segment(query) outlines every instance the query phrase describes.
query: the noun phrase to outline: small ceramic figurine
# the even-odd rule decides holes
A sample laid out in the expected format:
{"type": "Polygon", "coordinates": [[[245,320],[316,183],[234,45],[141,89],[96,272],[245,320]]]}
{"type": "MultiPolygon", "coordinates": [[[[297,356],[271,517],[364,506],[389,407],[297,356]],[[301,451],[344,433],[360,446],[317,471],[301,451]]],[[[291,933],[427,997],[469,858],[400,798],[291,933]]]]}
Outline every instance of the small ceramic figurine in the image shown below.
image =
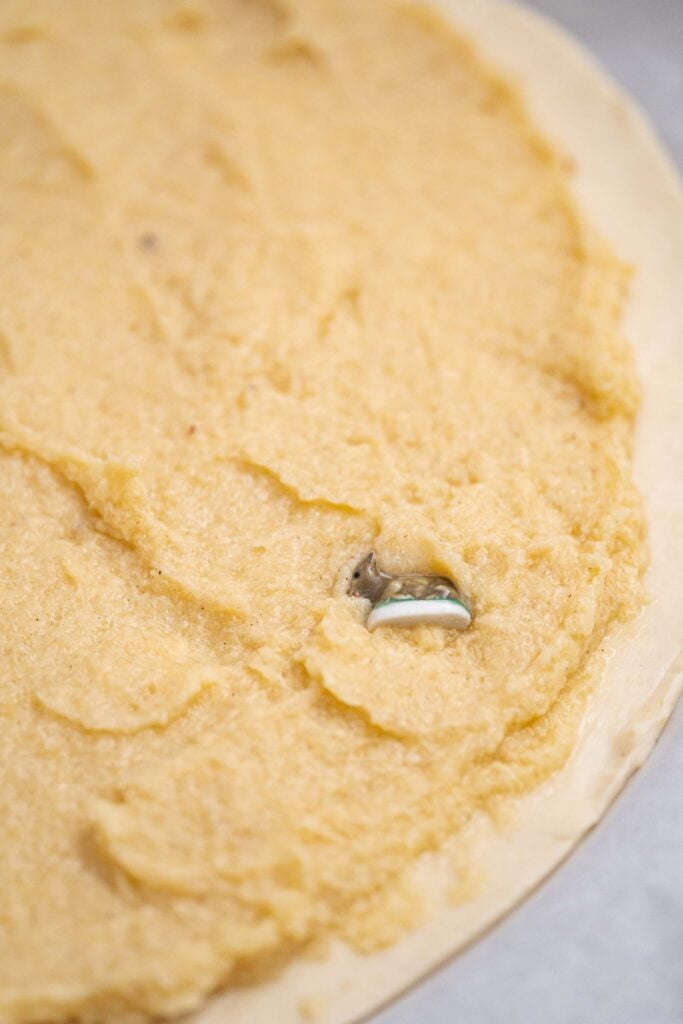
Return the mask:
{"type": "Polygon", "coordinates": [[[416,574],[392,575],[380,569],[375,555],[372,551],[358,564],[353,573],[348,590],[349,596],[368,599],[373,604],[365,624],[370,631],[381,625],[410,626],[421,624],[431,624],[462,631],[468,628],[472,620],[472,613],[462,593],[455,583],[445,577],[416,574]]]}

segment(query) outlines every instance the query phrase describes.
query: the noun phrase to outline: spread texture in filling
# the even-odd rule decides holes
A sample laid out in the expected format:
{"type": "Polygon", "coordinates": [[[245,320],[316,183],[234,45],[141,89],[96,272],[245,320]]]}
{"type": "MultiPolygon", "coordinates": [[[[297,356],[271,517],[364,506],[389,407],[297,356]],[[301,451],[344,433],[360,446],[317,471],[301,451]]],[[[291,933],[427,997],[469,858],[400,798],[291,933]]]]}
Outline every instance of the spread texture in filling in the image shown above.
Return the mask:
{"type": "Polygon", "coordinates": [[[617,330],[627,271],[581,219],[569,196],[563,162],[530,126],[520,100],[432,15],[382,0],[63,0],[6,0],[0,6],[0,852],[0,1014],[6,1022],[130,1019],[191,1008],[207,991],[269,969],[326,935],[375,951],[420,918],[410,869],[472,818],[530,791],[567,761],[610,626],[637,611],[645,556],[643,518],[629,472],[637,392],[630,353],[617,330]],[[470,630],[366,628],[367,603],[347,595],[350,572],[370,550],[390,573],[426,573],[456,579],[475,606],[470,630]]]}

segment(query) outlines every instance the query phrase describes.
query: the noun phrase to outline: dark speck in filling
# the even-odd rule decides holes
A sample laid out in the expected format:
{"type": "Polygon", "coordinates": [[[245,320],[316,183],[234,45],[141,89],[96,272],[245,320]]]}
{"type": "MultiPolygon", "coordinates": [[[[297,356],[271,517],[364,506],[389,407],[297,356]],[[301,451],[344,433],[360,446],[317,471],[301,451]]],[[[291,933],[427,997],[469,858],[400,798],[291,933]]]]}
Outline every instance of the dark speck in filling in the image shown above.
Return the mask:
{"type": "Polygon", "coordinates": [[[157,235],[151,232],[148,232],[141,235],[138,240],[140,247],[146,251],[155,251],[158,247],[159,244],[157,235]]]}

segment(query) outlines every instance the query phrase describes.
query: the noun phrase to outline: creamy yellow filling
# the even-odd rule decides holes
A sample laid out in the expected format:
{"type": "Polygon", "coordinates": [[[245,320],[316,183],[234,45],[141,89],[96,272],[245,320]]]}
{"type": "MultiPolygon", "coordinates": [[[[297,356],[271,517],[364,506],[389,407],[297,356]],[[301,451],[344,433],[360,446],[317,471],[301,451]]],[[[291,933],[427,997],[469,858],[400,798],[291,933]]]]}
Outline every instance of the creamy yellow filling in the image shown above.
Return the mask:
{"type": "Polygon", "coordinates": [[[6,0],[0,6],[0,799],[0,1009],[3,1020],[127,1019],[188,1008],[210,989],[282,960],[323,935],[341,935],[367,951],[391,941],[420,914],[406,881],[416,858],[454,834],[475,810],[529,791],[565,763],[609,626],[638,609],[645,554],[642,511],[629,474],[636,391],[630,352],[617,330],[627,272],[583,222],[569,197],[562,161],[534,132],[517,97],[435,18],[407,6],[360,0],[64,0],[6,0]],[[430,628],[366,631],[361,603],[346,596],[345,573],[370,549],[391,572],[433,572],[456,578],[475,601],[475,624],[464,634],[430,628]]]}

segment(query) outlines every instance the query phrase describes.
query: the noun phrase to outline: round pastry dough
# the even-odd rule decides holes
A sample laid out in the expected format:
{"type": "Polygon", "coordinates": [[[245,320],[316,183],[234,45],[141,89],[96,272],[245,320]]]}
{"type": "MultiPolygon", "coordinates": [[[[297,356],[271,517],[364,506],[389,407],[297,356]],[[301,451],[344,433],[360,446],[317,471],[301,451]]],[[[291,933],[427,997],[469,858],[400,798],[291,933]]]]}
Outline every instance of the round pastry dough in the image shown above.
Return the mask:
{"type": "Polygon", "coordinates": [[[325,960],[293,962],[277,979],[220,995],[191,1019],[194,1024],[272,1024],[275,1013],[279,1024],[351,1024],[377,1009],[482,933],[551,872],[600,817],[627,780],[648,755],[676,702],[683,680],[683,605],[680,600],[680,580],[683,567],[683,403],[679,400],[683,360],[683,192],[675,169],[643,116],[586,53],[563,30],[526,8],[498,0],[440,0],[438,6],[496,67],[517,80],[536,123],[577,163],[573,188],[579,204],[621,257],[636,269],[624,325],[635,351],[645,395],[637,432],[636,479],[645,497],[650,528],[651,564],[645,584],[650,601],[638,620],[613,639],[615,649],[599,689],[591,698],[580,740],[566,767],[539,789],[519,802],[509,827],[499,827],[482,818],[471,823],[469,837],[484,879],[476,897],[450,909],[440,888],[438,858],[425,865],[425,885],[433,890],[437,910],[427,924],[383,952],[361,957],[339,943],[325,960]]]}
{"type": "Polygon", "coordinates": [[[576,195],[592,221],[637,270],[627,329],[637,346],[647,396],[639,434],[638,470],[652,528],[651,605],[615,642],[618,649],[575,738],[586,654],[592,680],[606,624],[640,606],[643,520],[628,474],[635,382],[626,347],[614,331],[625,272],[568,203],[560,161],[530,127],[514,96],[417,10],[384,17],[382,4],[333,0],[185,0],[51,6],[10,2],[0,6],[3,248],[8,300],[1,324],[3,519],[6,659],[3,664],[3,913],[0,917],[0,999],[6,1020],[133,1020],[193,1008],[210,987],[237,982],[196,1016],[198,1022],[349,1021],[367,1012],[491,923],[559,860],[647,752],[673,701],[683,613],[677,600],[681,545],[679,365],[682,228],[680,193],[645,128],[574,49],[526,13],[476,0],[445,7],[486,56],[519,79],[539,123],[577,165],[576,195]],[[368,633],[343,572],[375,545],[392,570],[445,573],[473,595],[476,625],[460,637],[430,629],[368,633]],[[372,950],[413,926],[420,901],[406,887],[387,885],[419,851],[435,849],[460,821],[470,824],[408,879],[429,905],[428,923],[382,954],[359,956],[337,943],[317,963],[299,957],[278,976],[270,969],[315,935],[332,933],[372,950]],[[454,864],[463,864],[456,910],[450,890],[454,864]],[[462,113],[455,146],[446,125],[462,113]]]}

